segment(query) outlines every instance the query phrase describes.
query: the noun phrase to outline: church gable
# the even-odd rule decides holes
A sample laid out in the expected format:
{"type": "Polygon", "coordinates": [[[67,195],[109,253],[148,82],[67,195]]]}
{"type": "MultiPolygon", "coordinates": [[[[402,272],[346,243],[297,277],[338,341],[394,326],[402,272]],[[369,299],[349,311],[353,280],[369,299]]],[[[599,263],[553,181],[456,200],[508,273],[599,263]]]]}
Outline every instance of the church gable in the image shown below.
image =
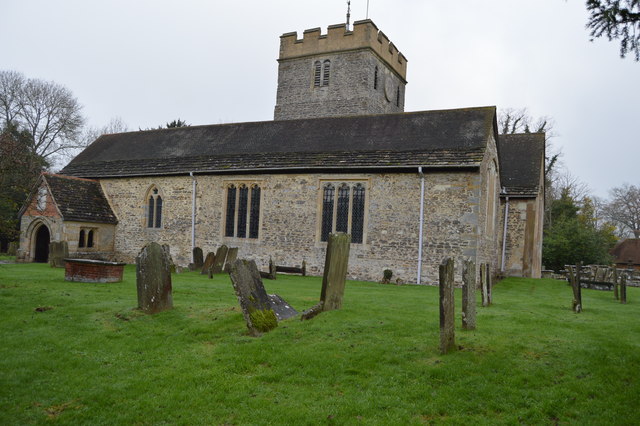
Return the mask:
{"type": "Polygon", "coordinates": [[[505,195],[514,196],[530,196],[534,197],[540,194],[544,171],[545,139],[544,133],[527,133],[525,134],[508,134],[499,136],[498,145],[501,174],[501,184],[505,191],[505,195]]]}

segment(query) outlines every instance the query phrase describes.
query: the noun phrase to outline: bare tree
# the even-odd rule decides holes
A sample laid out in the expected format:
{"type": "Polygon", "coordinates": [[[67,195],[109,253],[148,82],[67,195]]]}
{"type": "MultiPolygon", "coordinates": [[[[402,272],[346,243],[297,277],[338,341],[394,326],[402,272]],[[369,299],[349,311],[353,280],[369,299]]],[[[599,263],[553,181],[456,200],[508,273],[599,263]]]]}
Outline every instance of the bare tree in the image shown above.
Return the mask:
{"type": "Polygon", "coordinates": [[[84,129],[82,137],[84,147],[90,144],[103,134],[109,134],[120,133],[129,131],[128,125],[119,117],[113,117],[107,124],[101,127],[95,127],[89,126],[84,129]]]}
{"type": "Polygon", "coordinates": [[[640,186],[624,184],[620,187],[615,187],[610,191],[611,201],[606,205],[605,210],[607,216],[621,228],[632,232],[635,238],[640,238],[640,186]]]}
{"type": "Polygon", "coordinates": [[[52,163],[72,150],[82,147],[81,129],[84,123],[84,118],[81,113],[81,106],[70,90],[54,82],[35,79],[25,79],[23,75],[14,71],[0,71],[0,104],[1,108],[0,126],[5,127],[11,122],[32,135],[32,142],[30,149],[33,153],[52,163]]]}

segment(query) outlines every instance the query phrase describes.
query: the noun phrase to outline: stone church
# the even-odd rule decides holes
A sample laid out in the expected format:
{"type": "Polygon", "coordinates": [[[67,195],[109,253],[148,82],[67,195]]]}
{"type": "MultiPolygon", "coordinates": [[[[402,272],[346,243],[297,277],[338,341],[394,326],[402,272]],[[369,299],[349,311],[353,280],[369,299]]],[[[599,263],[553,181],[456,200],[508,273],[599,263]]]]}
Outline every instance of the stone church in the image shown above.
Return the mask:
{"type": "Polygon", "coordinates": [[[21,212],[21,236],[18,258],[22,261],[46,261],[49,241],[68,241],[70,256],[132,262],[143,245],[151,241],[169,245],[176,264],[189,265],[193,246],[212,252],[222,244],[239,248],[238,257],[253,259],[265,270],[270,257],[279,265],[298,266],[305,260],[309,274],[322,274],[328,234],[342,231],[352,235],[348,275],[353,279],[380,280],[385,268],[406,283],[436,284],[439,264],[447,256],[490,263],[494,274],[540,276],[544,182],[544,134],[498,135],[495,106],[428,111],[404,112],[407,59],[371,20],[355,21],[352,31],[344,24],[330,26],[324,35],[319,28],[306,30],[300,40],[295,32],[282,34],[279,54],[277,98],[273,121],[198,126],[102,135],[57,174],[44,174],[21,212]]]}

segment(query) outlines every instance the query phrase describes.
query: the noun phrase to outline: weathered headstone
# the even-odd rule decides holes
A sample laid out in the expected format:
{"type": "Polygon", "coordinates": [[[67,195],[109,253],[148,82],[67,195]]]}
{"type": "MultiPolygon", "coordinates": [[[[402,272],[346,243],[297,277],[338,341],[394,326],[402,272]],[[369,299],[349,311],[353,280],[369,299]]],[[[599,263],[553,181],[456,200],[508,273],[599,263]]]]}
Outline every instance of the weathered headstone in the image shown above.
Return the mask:
{"type": "Polygon", "coordinates": [[[224,267],[228,252],[228,247],[225,245],[221,245],[216,252],[215,259],[211,268],[211,273],[214,274],[222,273],[224,267]]]}
{"type": "Polygon", "coordinates": [[[49,245],[49,263],[51,267],[61,268],[65,268],[65,263],[64,259],[69,257],[68,243],[65,241],[61,241],[57,242],[51,242],[49,245]]]}
{"type": "Polygon", "coordinates": [[[321,294],[321,300],[323,303],[323,311],[339,309],[342,307],[348,264],[351,239],[351,235],[343,233],[329,234],[326,254],[321,294]]]}
{"type": "Polygon", "coordinates": [[[462,304],[462,327],[467,330],[472,330],[476,329],[476,268],[475,264],[472,260],[464,261],[463,271],[462,304]]]}
{"type": "Polygon", "coordinates": [[[613,269],[612,280],[614,294],[614,298],[615,300],[619,300],[619,283],[618,285],[619,279],[617,269],[615,267],[611,269],[613,269]]]}
{"type": "Polygon", "coordinates": [[[202,248],[198,247],[194,247],[192,251],[193,263],[195,269],[201,269],[203,266],[204,261],[202,248]]]}
{"type": "Polygon", "coordinates": [[[454,291],[454,260],[448,257],[439,267],[439,302],[440,324],[440,353],[445,354],[451,351],[455,350],[455,314],[454,291]]]}
{"type": "Polygon", "coordinates": [[[280,296],[276,294],[268,294],[272,309],[277,317],[278,321],[284,320],[292,317],[298,315],[298,312],[292,307],[280,296]]]}
{"type": "Polygon", "coordinates": [[[628,273],[624,272],[621,274],[620,285],[620,303],[625,304],[627,303],[627,284],[626,286],[627,280],[627,274],[628,273]]]}
{"type": "Polygon", "coordinates": [[[12,256],[16,256],[17,252],[18,244],[17,242],[9,242],[7,251],[7,255],[12,256]]]}
{"type": "Polygon", "coordinates": [[[224,272],[225,272],[229,273],[231,264],[237,259],[238,249],[237,247],[232,247],[228,249],[226,262],[225,263],[224,272]]]}
{"type": "Polygon", "coordinates": [[[173,308],[170,266],[170,260],[165,251],[159,244],[153,242],[146,245],[141,251],[136,258],[136,278],[138,301],[138,308],[147,313],[155,313],[173,308]]]}
{"type": "Polygon", "coordinates": [[[270,300],[261,281],[258,269],[254,261],[250,261],[238,259],[231,265],[229,274],[237,297],[243,312],[244,318],[250,333],[253,336],[258,336],[263,332],[267,332],[278,326],[277,319],[270,300]]]}
{"type": "Polygon", "coordinates": [[[482,295],[482,307],[486,307],[490,305],[490,283],[488,279],[487,269],[488,269],[487,264],[481,262],[480,267],[480,283],[482,295]]]}
{"type": "Polygon", "coordinates": [[[164,244],[163,243],[162,248],[165,253],[165,254],[169,260],[170,264],[170,271],[171,273],[175,273],[176,271],[176,267],[174,262],[173,261],[170,251],[170,247],[168,244],[164,244]]]}
{"type": "Polygon", "coordinates": [[[201,274],[208,274],[210,273],[210,269],[213,265],[215,261],[215,253],[213,252],[209,252],[206,257],[203,264],[201,271],[201,274]]]}
{"type": "Polygon", "coordinates": [[[302,273],[302,276],[306,276],[306,262],[303,258],[301,269],[302,269],[301,275],[302,273]]]}
{"type": "Polygon", "coordinates": [[[490,307],[492,304],[492,281],[491,266],[488,262],[485,267],[487,292],[487,296],[488,304],[490,307]]]}
{"type": "Polygon", "coordinates": [[[574,275],[573,267],[568,268],[570,281],[572,287],[573,293],[573,302],[572,307],[574,312],[579,313],[582,311],[581,290],[580,280],[581,278],[581,263],[578,263],[575,268],[576,270],[574,275]]]}

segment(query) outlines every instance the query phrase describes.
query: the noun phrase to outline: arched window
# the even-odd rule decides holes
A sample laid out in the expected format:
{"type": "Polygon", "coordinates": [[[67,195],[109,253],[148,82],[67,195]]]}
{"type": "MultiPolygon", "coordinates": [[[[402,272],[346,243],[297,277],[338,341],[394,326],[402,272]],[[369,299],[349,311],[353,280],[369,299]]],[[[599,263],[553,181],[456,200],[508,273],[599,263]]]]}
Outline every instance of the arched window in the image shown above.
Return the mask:
{"type": "Polygon", "coordinates": [[[85,247],[85,232],[84,230],[80,230],[78,243],[78,247],[81,248],[85,247]]]}
{"type": "Polygon", "coordinates": [[[227,191],[225,227],[225,237],[250,238],[259,238],[261,188],[258,184],[251,184],[241,183],[236,186],[234,183],[227,186],[227,191]]]}
{"type": "Polygon", "coordinates": [[[235,234],[235,222],[236,200],[236,188],[233,184],[228,186],[227,191],[227,200],[226,217],[225,232],[225,236],[229,237],[233,237],[235,234]]]}
{"type": "Polygon", "coordinates": [[[323,186],[322,201],[322,210],[320,236],[320,241],[327,241],[330,233],[335,232],[351,233],[352,243],[364,243],[364,228],[366,209],[366,193],[365,184],[361,182],[337,183],[331,183],[327,183],[323,186]],[[336,186],[337,188],[337,201],[336,198],[336,186]]]}
{"type": "Polygon", "coordinates": [[[320,61],[315,61],[314,66],[314,87],[320,87],[321,85],[321,80],[322,66],[320,61]]]}
{"type": "Polygon", "coordinates": [[[150,192],[149,196],[147,200],[147,228],[161,228],[162,222],[162,218],[163,200],[159,192],[158,188],[153,188],[150,192]]]}
{"type": "Polygon", "coordinates": [[[374,90],[377,90],[378,88],[378,66],[375,66],[374,75],[374,90]]]}
{"type": "Polygon", "coordinates": [[[93,230],[89,230],[87,236],[87,246],[88,248],[92,248],[94,245],[94,232],[93,230]]]}
{"type": "Polygon", "coordinates": [[[323,65],[322,82],[322,86],[327,86],[329,85],[330,71],[330,60],[326,59],[328,60],[324,60],[323,65]]]}
{"type": "Polygon", "coordinates": [[[328,241],[328,235],[332,232],[333,226],[333,216],[334,204],[335,188],[332,184],[327,184],[324,188],[323,193],[322,212],[322,216],[321,241],[328,241]]]}

